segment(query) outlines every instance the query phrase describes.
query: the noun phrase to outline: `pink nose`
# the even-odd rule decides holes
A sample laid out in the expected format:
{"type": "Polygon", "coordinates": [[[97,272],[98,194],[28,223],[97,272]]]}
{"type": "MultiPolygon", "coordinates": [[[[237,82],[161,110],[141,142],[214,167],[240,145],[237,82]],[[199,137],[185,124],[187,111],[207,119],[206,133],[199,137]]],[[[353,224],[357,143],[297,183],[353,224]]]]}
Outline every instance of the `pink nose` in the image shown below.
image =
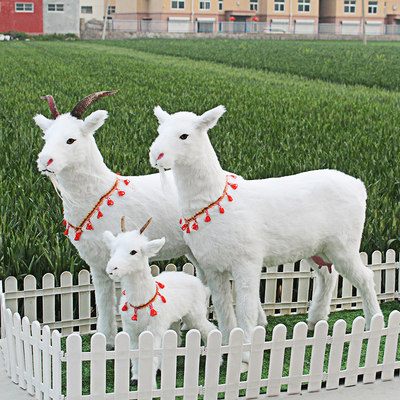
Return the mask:
{"type": "Polygon", "coordinates": [[[49,166],[54,160],[53,159],[49,159],[48,163],[47,161],[47,166],[49,166]]]}
{"type": "Polygon", "coordinates": [[[164,153],[160,153],[157,159],[157,161],[161,159],[164,155],[164,153]]]}

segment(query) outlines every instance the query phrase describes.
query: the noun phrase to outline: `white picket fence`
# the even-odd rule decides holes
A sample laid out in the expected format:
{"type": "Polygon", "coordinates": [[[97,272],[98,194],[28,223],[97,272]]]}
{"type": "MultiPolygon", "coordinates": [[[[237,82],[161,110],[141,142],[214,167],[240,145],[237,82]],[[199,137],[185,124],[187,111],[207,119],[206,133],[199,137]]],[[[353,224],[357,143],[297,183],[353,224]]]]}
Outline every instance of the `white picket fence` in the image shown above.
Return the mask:
{"type": "MultiPolygon", "coordinates": [[[[185,347],[178,347],[176,332],[168,331],[165,335],[162,349],[154,349],[152,335],[147,331],[140,336],[139,350],[130,350],[129,336],[121,331],[115,339],[115,351],[106,351],[105,336],[96,333],[91,338],[91,351],[82,351],[82,334],[94,332],[96,320],[93,291],[88,271],[80,271],[77,284],[73,283],[72,275],[66,272],[61,275],[59,288],[55,286],[55,277],[49,273],[44,276],[41,289],[37,289],[35,277],[27,276],[24,281],[24,290],[18,290],[17,281],[14,277],[7,278],[1,291],[1,347],[8,374],[14,382],[38,399],[150,399],[154,397],[169,400],[181,395],[185,399],[197,399],[200,394],[206,399],[217,399],[220,393],[225,393],[225,399],[248,398],[258,398],[261,389],[269,396],[278,396],[284,389],[290,394],[300,394],[305,384],[308,391],[319,391],[324,386],[328,389],[338,388],[340,382],[347,386],[356,385],[360,375],[364,383],[374,382],[379,372],[382,380],[394,380],[395,370],[400,370],[400,311],[393,311],[386,328],[382,317],[374,316],[370,331],[364,331],[364,319],[358,316],[346,334],[346,323],[340,320],[335,324],[332,335],[328,335],[328,324],[322,321],[317,324],[312,338],[307,336],[306,323],[297,323],[292,337],[287,337],[285,326],[280,324],[273,329],[272,341],[265,341],[265,330],[261,326],[255,330],[250,344],[243,343],[243,332],[239,329],[232,330],[229,345],[221,346],[221,335],[217,330],[210,334],[207,346],[201,345],[199,332],[193,330],[187,334],[185,347]],[[153,390],[150,371],[153,356],[162,356],[161,389],[153,390]],[[139,385],[136,389],[129,386],[129,361],[131,357],[139,358],[139,385]],[[249,371],[245,376],[240,374],[240,363],[243,351],[250,351],[249,371]],[[177,362],[183,371],[183,384],[177,388],[177,362]],[[66,353],[61,350],[61,337],[66,335],[66,353]],[[113,360],[113,369],[106,373],[106,360],[113,360]],[[289,371],[283,368],[285,359],[290,361],[289,371]],[[221,355],[225,355],[226,361],[220,368],[221,355]],[[362,355],[363,341],[366,346],[366,356],[362,355]],[[89,363],[90,379],[84,370],[89,363]],[[61,380],[64,368],[67,382],[61,380]],[[25,315],[22,319],[18,311],[25,315]],[[383,357],[378,356],[383,349],[383,357]]],[[[313,276],[306,262],[271,268],[263,274],[260,289],[263,307],[268,315],[306,312],[314,289],[313,276]]],[[[369,268],[373,269],[379,300],[398,299],[400,265],[393,250],[388,250],[382,263],[382,253],[374,251],[369,268]]],[[[344,279],[337,282],[336,295],[332,302],[332,310],[360,308],[361,300],[352,286],[344,279]]],[[[186,264],[183,269],[189,273],[195,272],[192,265],[186,264]]],[[[156,276],[159,269],[153,265],[153,272],[156,276]]],[[[367,255],[362,253],[361,257],[366,264],[367,255]]],[[[167,269],[174,270],[175,266],[169,265],[167,269]]]]}

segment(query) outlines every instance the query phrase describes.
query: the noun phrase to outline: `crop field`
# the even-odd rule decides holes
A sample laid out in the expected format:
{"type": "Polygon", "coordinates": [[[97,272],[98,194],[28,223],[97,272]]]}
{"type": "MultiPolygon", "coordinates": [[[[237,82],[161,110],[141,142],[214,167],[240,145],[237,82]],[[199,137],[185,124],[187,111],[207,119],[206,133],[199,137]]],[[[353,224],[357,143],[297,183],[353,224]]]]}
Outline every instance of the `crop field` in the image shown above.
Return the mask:
{"type": "Polygon", "coordinates": [[[107,165],[116,172],[133,175],[154,172],[148,161],[148,149],[156,135],[157,123],[152,111],[157,104],[170,113],[185,110],[201,113],[220,104],[226,105],[227,112],[209,135],[223,167],[249,178],[275,177],[320,168],[335,168],[359,178],[365,182],[369,194],[366,224],[361,249],[370,253],[374,250],[400,249],[400,165],[398,156],[400,147],[400,48],[398,43],[371,44],[364,48],[357,43],[260,41],[204,41],[137,40],[100,42],[10,42],[0,44],[0,171],[1,175],[0,228],[0,278],[11,275],[21,278],[30,273],[38,277],[52,271],[57,277],[64,269],[76,273],[85,266],[73,247],[63,235],[61,202],[48,179],[40,175],[36,166],[36,158],[42,147],[41,132],[32,119],[36,113],[51,116],[47,103],[40,99],[41,95],[52,94],[61,113],[69,112],[78,100],[91,93],[102,90],[121,89],[119,94],[98,101],[90,110],[105,109],[110,113],[107,122],[96,134],[96,140],[107,165]]]}

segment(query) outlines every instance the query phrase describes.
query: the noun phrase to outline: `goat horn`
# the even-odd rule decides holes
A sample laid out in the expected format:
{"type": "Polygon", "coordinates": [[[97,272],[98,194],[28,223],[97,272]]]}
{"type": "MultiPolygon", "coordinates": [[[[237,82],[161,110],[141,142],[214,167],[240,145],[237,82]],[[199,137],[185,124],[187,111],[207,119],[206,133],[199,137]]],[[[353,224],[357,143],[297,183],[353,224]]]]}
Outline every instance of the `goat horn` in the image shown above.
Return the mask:
{"type": "Polygon", "coordinates": [[[55,119],[60,115],[55,104],[54,98],[50,95],[46,95],[41,97],[42,100],[47,100],[48,103],[53,117],[55,119]]]}
{"type": "Polygon", "coordinates": [[[117,93],[119,89],[118,90],[110,91],[104,91],[91,94],[86,97],[77,103],[76,105],[71,112],[71,115],[77,118],[77,119],[81,119],[83,115],[90,106],[100,98],[117,93]]]}
{"type": "Polygon", "coordinates": [[[140,230],[140,234],[142,234],[146,228],[147,228],[150,223],[152,219],[152,217],[151,217],[140,230]]]}
{"type": "Polygon", "coordinates": [[[121,230],[122,232],[126,232],[125,220],[125,216],[124,215],[121,219],[121,230]]]}

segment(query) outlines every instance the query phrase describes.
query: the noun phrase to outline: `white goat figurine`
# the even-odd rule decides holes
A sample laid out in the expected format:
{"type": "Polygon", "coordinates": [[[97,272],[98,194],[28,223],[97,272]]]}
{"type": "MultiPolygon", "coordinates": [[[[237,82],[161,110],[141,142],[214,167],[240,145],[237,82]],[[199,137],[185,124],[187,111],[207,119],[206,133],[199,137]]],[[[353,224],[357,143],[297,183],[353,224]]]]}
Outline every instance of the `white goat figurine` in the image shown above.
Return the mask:
{"type": "MultiPolygon", "coordinates": [[[[122,217],[121,224],[122,232],[115,237],[110,231],[103,232],[104,240],[111,253],[111,257],[106,270],[112,279],[117,279],[121,281],[122,293],[120,305],[123,329],[130,335],[132,349],[138,349],[139,334],[145,331],[153,332],[155,348],[161,348],[163,334],[175,323],[182,320],[188,327],[198,329],[205,342],[208,335],[216,327],[206,319],[209,291],[197,277],[181,272],[164,272],[155,278],[151,275],[151,270],[148,263],[149,257],[154,257],[163,246],[165,242],[164,238],[149,241],[143,233],[152,218],[139,230],[127,232],[122,217]]],[[[137,358],[132,358],[132,376],[133,384],[137,384],[138,375],[137,358]]],[[[156,387],[156,372],[160,367],[160,359],[155,356],[153,366],[153,387],[156,387]]]]}
{"type": "Polygon", "coordinates": [[[181,223],[185,239],[202,270],[210,287],[219,325],[226,341],[227,333],[235,326],[233,307],[226,308],[230,287],[225,276],[228,272],[234,278],[237,297],[236,314],[239,326],[243,329],[248,341],[257,321],[257,304],[260,274],[263,265],[273,266],[308,258],[317,273],[317,290],[310,308],[308,320],[310,329],[320,320],[328,318],[330,302],[337,272],[331,273],[331,264],[358,289],[362,296],[365,315],[368,327],[373,315],[381,313],[374,288],[372,272],[366,268],[360,260],[359,249],[365,217],[366,191],[363,182],[335,170],[317,170],[286,177],[257,180],[246,180],[227,174],[221,167],[207,134],[225,112],[224,106],[219,106],[199,116],[189,112],[180,112],[170,115],[159,107],[154,110],[160,124],[158,129],[159,135],[150,147],[150,162],[156,168],[171,168],[175,179],[182,215],[181,223]]]}
{"type": "MultiPolygon", "coordinates": [[[[118,91],[94,93],[81,100],[70,113],[60,115],[52,96],[43,97],[48,101],[54,120],[48,119],[42,115],[35,115],[34,120],[44,133],[45,144],[37,159],[38,169],[45,175],[49,177],[62,199],[67,233],[71,242],[77,249],[82,259],[89,265],[94,282],[98,315],[97,330],[106,335],[108,347],[113,346],[116,332],[114,284],[106,272],[106,267],[110,254],[108,248],[104,246],[102,234],[107,229],[116,234],[120,231],[119,221],[123,215],[127,215],[127,226],[132,229],[140,226],[142,215],[152,215],[154,223],[147,233],[151,239],[166,237],[166,242],[159,254],[151,259],[152,261],[169,259],[185,255],[197,267],[196,262],[184,240],[178,224],[179,214],[177,193],[170,173],[166,174],[167,181],[171,181],[171,189],[167,193],[163,193],[158,174],[127,177],[118,176],[106,166],[94,138],[94,132],[103,125],[108,113],[102,110],[95,111],[83,120],[83,115],[89,106],[100,98],[118,91]]],[[[259,303],[259,324],[267,323],[259,303]]],[[[201,278],[201,271],[196,267],[197,274],[201,278]]]]}

